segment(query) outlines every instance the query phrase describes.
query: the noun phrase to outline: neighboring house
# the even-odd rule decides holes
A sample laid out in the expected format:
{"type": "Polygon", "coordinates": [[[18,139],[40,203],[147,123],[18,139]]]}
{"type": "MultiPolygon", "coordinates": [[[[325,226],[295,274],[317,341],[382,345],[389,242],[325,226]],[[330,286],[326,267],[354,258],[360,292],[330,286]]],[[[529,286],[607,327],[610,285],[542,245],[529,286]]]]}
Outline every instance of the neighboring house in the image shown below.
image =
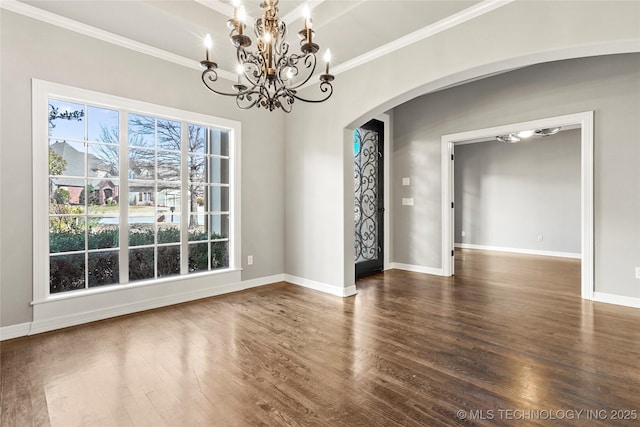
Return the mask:
{"type": "MultiPolygon", "coordinates": [[[[129,179],[132,180],[129,193],[129,204],[150,206],[156,203],[160,206],[180,207],[180,189],[164,188],[158,188],[157,192],[153,182],[142,182],[154,176],[154,163],[144,159],[136,159],[129,171],[129,179]]],[[[83,203],[82,194],[85,185],[84,154],[65,141],[57,141],[49,147],[62,157],[66,163],[66,167],[61,178],[51,178],[51,182],[54,187],[52,193],[58,188],[63,188],[69,191],[70,197],[69,203],[74,205],[83,203]]],[[[118,175],[118,170],[113,164],[88,152],[87,157],[87,176],[91,185],[90,197],[93,204],[98,203],[103,206],[110,198],[118,202],[119,196],[119,185],[108,179],[103,179],[96,183],[91,179],[99,178],[110,178],[118,175]]]]}
{"type": "MultiPolygon", "coordinates": [[[[63,173],[65,177],[57,178],[51,178],[52,190],[63,188],[70,192],[69,203],[73,205],[84,203],[82,196],[85,186],[84,154],[76,149],[65,141],[57,141],[49,147],[63,158],[66,163],[66,167],[63,173]]],[[[92,188],[89,195],[93,203],[106,204],[108,200],[113,200],[118,201],[119,193],[119,185],[115,184],[112,180],[104,179],[96,183],[90,182],[92,188]]],[[[118,174],[117,169],[111,164],[90,153],[87,156],[87,176],[90,178],[107,178],[118,174]]]]}

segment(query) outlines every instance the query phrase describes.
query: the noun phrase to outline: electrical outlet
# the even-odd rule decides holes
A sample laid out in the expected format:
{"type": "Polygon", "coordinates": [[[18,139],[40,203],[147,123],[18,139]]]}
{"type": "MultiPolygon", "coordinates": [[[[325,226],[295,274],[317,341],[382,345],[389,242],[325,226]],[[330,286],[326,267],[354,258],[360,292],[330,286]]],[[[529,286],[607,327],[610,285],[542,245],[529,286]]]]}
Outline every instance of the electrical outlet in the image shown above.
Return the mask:
{"type": "Polygon", "coordinates": [[[410,186],[410,177],[404,177],[406,178],[402,178],[402,185],[405,186],[410,186]]]}
{"type": "Polygon", "coordinates": [[[539,242],[543,242],[543,235],[541,234],[540,233],[537,237],[537,241],[539,242]]]}
{"type": "Polygon", "coordinates": [[[253,265],[253,256],[249,255],[247,258],[247,264],[249,265],[253,265]]]}
{"type": "Polygon", "coordinates": [[[461,236],[463,237],[467,236],[466,235],[465,231],[461,231],[461,236]]]}
{"type": "Polygon", "coordinates": [[[402,201],[402,205],[407,206],[413,206],[414,204],[414,199],[412,198],[403,198],[402,201]]]}
{"type": "Polygon", "coordinates": [[[636,279],[640,279],[640,267],[635,267],[635,275],[636,279]]]}

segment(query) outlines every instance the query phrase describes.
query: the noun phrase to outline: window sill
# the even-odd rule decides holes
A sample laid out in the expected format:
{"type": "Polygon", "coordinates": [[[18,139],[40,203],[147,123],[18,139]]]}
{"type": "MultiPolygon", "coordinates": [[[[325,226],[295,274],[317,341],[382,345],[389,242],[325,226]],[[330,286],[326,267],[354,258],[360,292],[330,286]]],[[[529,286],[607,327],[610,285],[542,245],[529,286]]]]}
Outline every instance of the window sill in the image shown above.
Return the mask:
{"type": "Polygon", "coordinates": [[[184,275],[180,275],[156,279],[132,282],[124,284],[108,285],[89,289],[65,292],[65,293],[50,295],[47,299],[35,300],[30,303],[32,306],[57,302],[67,300],[115,292],[124,292],[139,288],[151,287],[169,283],[214,276],[219,276],[236,272],[241,272],[242,268],[231,268],[184,275]]]}
{"type": "Polygon", "coordinates": [[[107,288],[78,292],[70,295],[54,296],[46,300],[33,302],[33,320],[29,334],[34,334],[134,313],[244,290],[241,278],[241,269],[228,269],[226,270],[181,276],[145,282],[139,282],[129,285],[115,285],[107,288]]]}

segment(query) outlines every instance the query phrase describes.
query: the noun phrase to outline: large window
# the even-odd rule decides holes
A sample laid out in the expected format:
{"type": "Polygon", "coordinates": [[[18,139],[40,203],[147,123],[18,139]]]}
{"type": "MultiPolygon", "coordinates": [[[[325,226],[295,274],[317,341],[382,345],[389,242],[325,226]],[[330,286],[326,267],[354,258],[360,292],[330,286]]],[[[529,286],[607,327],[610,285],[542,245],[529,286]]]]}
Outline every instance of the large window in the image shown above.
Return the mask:
{"type": "MultiPolygon", "coordinates": [[[[46,179],[35,183],[34,234],[38,229],[37,225],[44,218],[49,226],[45,236],[35,236],[34,240],[45,239],[48,247],[45,254],[36,255],[36,262],[46,263],[46,268],[36,268],[44,277],[36,278],[49,285],[39,292],[41,298],[49,295],[76,292],[103,286],[123,286],[130,283],[147,283],[151,280],[233,269],[234,232],[234,130],[228,122],[192,113],[74,89],[54,85],[59,90],[46,94],[47,120],[35,126],[47,126],[46,141],[34,134],[34,169],[43,164],[42,157],[49,158],[46,179]],[[47,209],[38,210],[42,192],[46,194],[47,209]]],[[[44,121],[42,115],[36,115],[33,121],[44,121]]]]}

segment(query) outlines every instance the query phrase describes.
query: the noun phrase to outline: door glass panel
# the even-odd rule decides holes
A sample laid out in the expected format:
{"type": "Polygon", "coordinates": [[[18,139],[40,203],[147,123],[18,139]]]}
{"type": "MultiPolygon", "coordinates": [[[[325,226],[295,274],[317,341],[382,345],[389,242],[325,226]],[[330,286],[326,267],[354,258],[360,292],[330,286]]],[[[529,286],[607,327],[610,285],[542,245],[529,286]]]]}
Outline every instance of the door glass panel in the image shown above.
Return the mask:
{"type": "Polygon", "coordinates": [[[354,151],[355,157],[354,180],[354,190],[355,202],[354,211],[355,233],[355,263],[378,259],[379,228],[378,217],[378,169],[379,165],[378,132],[361,128],[354,132],[354,151]]]}

